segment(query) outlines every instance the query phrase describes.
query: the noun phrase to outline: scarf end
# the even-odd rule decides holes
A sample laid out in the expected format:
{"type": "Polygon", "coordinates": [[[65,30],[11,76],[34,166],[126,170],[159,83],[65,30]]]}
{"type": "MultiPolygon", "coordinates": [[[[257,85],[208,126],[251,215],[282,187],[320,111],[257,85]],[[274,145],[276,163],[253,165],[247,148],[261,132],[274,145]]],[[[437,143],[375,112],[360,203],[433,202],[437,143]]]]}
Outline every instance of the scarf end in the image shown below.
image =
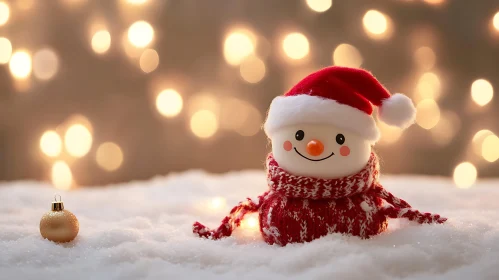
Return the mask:
{"type": "Polygon", "coordinates": [[[422,213],[416,209],[408,208],[398,208],[392,206],[384,208],[384,213],[387,217],[392,218],[407,218],[408,220],[417,222],[420,224],[431,224],[435,223],[438,224],[442,224],[446,222],[448,218],[442,217],[438,214],[426,213],[422,213]]]}

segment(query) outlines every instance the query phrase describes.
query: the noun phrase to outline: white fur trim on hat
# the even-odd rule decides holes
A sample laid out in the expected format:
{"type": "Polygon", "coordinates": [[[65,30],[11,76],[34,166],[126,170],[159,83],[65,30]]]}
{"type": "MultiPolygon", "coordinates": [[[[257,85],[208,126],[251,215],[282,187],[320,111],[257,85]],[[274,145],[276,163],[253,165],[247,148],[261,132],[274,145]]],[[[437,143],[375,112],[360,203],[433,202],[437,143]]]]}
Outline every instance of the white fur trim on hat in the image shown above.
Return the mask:
{"type": "Polygon", "coordinates": [[[382,101],[380,108],[379,106],[378,118],[382,121],[389,125],[396,126],[402,128],[406,128],[413,124],[415,120],[416,114],[416,109],[413,104],[410,98],[402,94],[398,93],[392,95],[388,98],[382,101]]]}
{"type": "Polygon", "coordinates": [[[306,95],[297,95],[293,96],[278,96],[272,102],[269,109],[266,121],[264,125],[264,130],[269,138],[273,132],[282,127],[299,124],[330,124],[343,129],[351,131],[360,135],[370,142],[375,142],[380,138],[380,134],[373,117],[356,108],[336,102],[335,100],[327,99],[321,97],[306,95]]]}

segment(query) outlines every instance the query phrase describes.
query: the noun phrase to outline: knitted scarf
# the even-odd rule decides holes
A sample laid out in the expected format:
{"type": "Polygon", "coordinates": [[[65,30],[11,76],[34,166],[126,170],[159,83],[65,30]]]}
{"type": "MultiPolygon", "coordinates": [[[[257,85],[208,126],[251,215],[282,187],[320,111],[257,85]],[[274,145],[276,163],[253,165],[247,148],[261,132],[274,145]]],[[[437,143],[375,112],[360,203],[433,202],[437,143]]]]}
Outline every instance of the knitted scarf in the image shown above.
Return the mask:
{"type": "Polygon", "coordinates": [[[369,191],[373,191],[376,195],[386,201],[390,205],[384,206],[381,210],[384,215],[390,218],[406,218],[421,224],[426,223],[443,223],[447,219],[435,214],[427,213],[422,213],[414,209],[405,201],[396,197],[381,186],[378,181],[379,173],[379,162],[376,154],[373,151],[365,167],[358,173],[341,178],[333,179],[324,179],[293,175],[281,168],[270,152],[267,158],[267,178],[270,190],[258,197],[258,202],[249,198],[241,202],[231,210],[230,214],[223,219],[220,226],[216,230],[211,230],[197,221],[193,225],[193,232],[201,237],[213,239],[219,239],[230,235],[241,223],[246,214],[258,211],[260,207],[270,193],[278,193],[286,197],[309,199],[329,199],[333,200],[346,197],[352,196],[369,191]]]}

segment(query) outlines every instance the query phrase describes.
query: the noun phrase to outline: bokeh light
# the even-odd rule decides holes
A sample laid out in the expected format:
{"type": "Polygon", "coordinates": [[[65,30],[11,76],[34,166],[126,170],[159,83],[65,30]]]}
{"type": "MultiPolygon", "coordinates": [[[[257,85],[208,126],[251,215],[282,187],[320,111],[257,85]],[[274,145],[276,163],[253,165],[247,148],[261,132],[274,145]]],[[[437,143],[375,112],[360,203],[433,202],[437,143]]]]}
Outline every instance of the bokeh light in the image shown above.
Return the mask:
{"type": "Polygon", "coordinates": [[[148,1],[146,0],[126,0],[128,3],[136,5],[140,5],[145,3],[148,1]]]}
{"type": "Polygon", "coordinates": [[[291,59],[296,60],[302,59],[308,55],[309,51],[309,42],[307,38],[304,34],[296,32],[292,32],[294,33],[287,34],[283,40],[282,45],[285,54],[291,59]]]}
{"type": "Polygon", "coordinates": [[[324,12],[331,8],[332,4],[332,0],[306,0],[306,2],[309,8],[314,11],[319,13],[324,12]]]}
{"type": "Polygon", "coordinates": [[[178,115],[181,111],[183,107],[183,101],[182,97],[176,90],[172,89],[166,89],[161,91],[156,98],[156,108],[160,114],[166,117],[173,117],[178,115]]]}
{"type": "Polygon", "coordinates": [[[57,161],[53,164],[52,168],[51,173],[52,184],[58,189],[65,190],[69,190],[71,187],[73,183],[73,178],[71,170],[67,163],[63,161],[57,161]]]}
{"type": "Polygon", "coordinates": [[[12,55],[10,59],[9,66],[10,71],[13,77],[17,79],[24,79],[28,77],[31,73],[32,69],[32,60],[30,54],[25,51],[17,51],[12,54],[12,55]]]}
{"type": "Polygon", "coordinates": [[[233,97],[223,99],[221,104],[220,127],[223,129],[234,131],[242,136],[252,136],[261,131],[261,124],[263,120],[261,112],[254,106],[248,102],[233,97]]]}
{"type": "Polygon", "coordinates": [[[62,148],[62,142],[61,138],[57,132],[50,130],[45,132],[44,132],[41,138],[40,139],[40,148],[42,152],[46,155],[50,157],[56,157],[60,155],[62,148]]]}
{"type": "Polygon", "coordinates": [[[418,103],[416,107],[417,108],[416,123],[420,126],[425,129],[431,129],[436,126],[440,119],[440,110],[438,104],[434,100],[430,99],[425,99],[418,103]]]}
{"type": "Polygon", "coordinates": [[[397,127],[388,125],[383,122],[378,122],[377,125],[379,127],[381,135],[380,142],[381,145],[390,145],[396,142],[401,137],[403,130],[397,127]]]}
{"type": "Polygon", "coordinates": [[[498,32],[499,30],[499,12],[498,12],[494,15],[493,20],[492,22],[494,27],[498,32]]]}
{"type": "Polygon", "coordinates": [[[440,96],[441,87],[441,83],[439,77],[435,73],[431,72],[427,72],[422,75],[418,81],[416,88],[416,101],[420,101],[424,99],[438,99],[440,96]]]}
{"type": "Polygon", "coordinates": [[[194,95],[189,98],[189,102],[187,110],[188,115],[191,116],[197,112],[201,110],[208,110],[212,112],[217,116],[219,115],[220,111],[220,104],[218,100],[215,95],[209,92],[201,92],[194,95]]]}
{"type": "Polygon", "coordinates": [[[461,123],[459,118],[456,113],[449,111],[441,112],[440,120],[437,125],[431,130],[431,134],[434,142],[440,145],[446,145],[452,141],[460,128],[461,123]]]}
{"type": "Polygon", "coordinates": [[[227,63],[231,65],[238,65],[247,57],[254,53],[255,49],[255,37],[251,31],[244,29],[239,29],[229,33],[226,37],[224,43],[224,56],[227,63]]]}
{"type": "Polygon", "coordinates": [[[469,162],[462,162],[455,167],[453,175],[454,182],[458,188],[470,188],[475,182],[477,178],[477,170],[475,166],[471,163],[469,162]]]}
{"type": "Polygon", "coordinates": [[[494,135],[495,134],[491,131],[487,129],[483,129],[475,133],[472,139],[472,146],[473,152],[477,155],[481,156],[482,154],[482,146],[483,142],[487,136],[492,135],[494,135]]]}
{"type": "Polygon", "coordinates": [[[114,171],[118,169],[122,165],[124,157],[122,150],[116,143],[111,142],[107,142],[100,145],[99,146],[96,153],[96,161],[99,166],[103,169],[107,171],[114,171]]]}
{"type": "Polygon", "coordinates": [[[215,210],[217,209],[221,209],[225,207],[226,206],[226,202],[225,198],[221,197],[215,197],[211,200],[210,204],[210,208],[215,210]]]}
{"type": "Polygon", "coordinates": [[[40,80],[48,80],[54,77],[58,70],[59,66],[59,61],[58,57],[55,52],[51,49],[45,48],[47,49],[42,49],[36,52],[33,56],[33,72],[35,77],[40,80]]]}
{"type": "Polygon", "coordinates": [[[111,37],[110,33],[106,30],[100,30],[96,32],[95,32],[93,36],[92,35],[91,44],[92,48],[95,53],[100,54],[106,53],[109,49],[111,45],[111,37]]]}
{"type": "Polygon", "coordinates": [[[471,87],[471,96],[474,102],[480,106],[484,106],[490,102],[492,100],[493,96],[493,88],[489,81],[488,81],[484,79],[479,79],[474,81],[471,87]]]}
{"type": "Polygon", "coordinates": [[[10,9],[7,3],[6,3],[2,1],[0,3],[0,26],[5,25],[9,19],[10,15],[10,9]]]}
{"type": "Polygon", "coordinates": [[[336,47],[333,53],[333,64],[337,66],[343,66],[348,67],[359,68],[362,64],[363,60],[362,56],[356,47],[352,45],[348,44],[341,44],[336,47]]]}
{"type": "Polygon", "coordinates": [[[365,31],[369,34],[377,35],[381,35],[387,32],[388,26],[388,20],[384,14],[376,10],[370,10],[368,11],[367,11],[363,18],[363,24],[365,31]]]}
{"type": "Polygon", "coordinates": [[[92,145],[93,140],[92,135],[88,128],[81,124],[72,124],[68,129],[65,134],[64,141],[66,149],[69,154],[74,157],[83,157],[89,152],[92,145]]]}
{"type": "Polygon", "coordinates": [[[446,1],[444,0],[425,0],[423,1],[429,4],[436,5],[438,5],[442,4],[446,1]]]}
{"type": "Polygon", "coordinates": [[[136,47],[141,48],[145,47],[151,43],[154,37],[154,30],[150,24],[148,22],[144,21],[137,21],[130,26],[128,30],[128,39],[132,45],[136,47]]]}
{"type": "Polygon", "coordinates": [[[498,160],[499,158],[499,138],[495,135],[488,135],[483,141],[482,146],[482,150],[481,152],[482,156],[486,161],[490,162],[494,162],[498,160]]]}
{"type": "Polygon", "coordinates": [[[0,64],[4,64],[8,63],[11,57],[12,53],[12,45],[9,39],[2,37],[0,37],[0,64]]]}
{"type": "Polygon", "coordinates": [[[424,70],[428,70],[432,69],[435,65],[436,61],[436,55],[433,50],[429,47],[425,46],[418,48],[415,52],[413,57],[416,64],[419,68],[424,70]]]}
{"type": "Polygon", "coordinates": [[[265,65],[263,61],[257,57],[252,55],[243,60],[243,61],[240,66],[240,74],[244,81],[248,82],[249,83],[258,83],[264,78],[266,71],[265,65]]]}
{"type": "Polygon", "coordinates": [[[218,129],[218,121],[216,115],[212,111],[206,110],[201,110],[193,114],[191,118],[190,123],[190,127],[192,131],[197,137],[202,138],[208,138],[214,135],[218,129]]]}
{"type": "Polygon", "coordinates": [[[247,214],[241,223],[240,227],[243,229],[248,230],[256,230],[259,228],[259,224],[258,215],[255,214],[257,213],[250,213],[252,214],[247,214]]]}
{"type": "Polygon", "coordinates": [[[139,61],[140,67],[143,72],[148,73],[149,73],[153,71],[158,67],[159,63],[159,56],[157,52],[153,49],[146,49],[142,54],[139,61]]]}

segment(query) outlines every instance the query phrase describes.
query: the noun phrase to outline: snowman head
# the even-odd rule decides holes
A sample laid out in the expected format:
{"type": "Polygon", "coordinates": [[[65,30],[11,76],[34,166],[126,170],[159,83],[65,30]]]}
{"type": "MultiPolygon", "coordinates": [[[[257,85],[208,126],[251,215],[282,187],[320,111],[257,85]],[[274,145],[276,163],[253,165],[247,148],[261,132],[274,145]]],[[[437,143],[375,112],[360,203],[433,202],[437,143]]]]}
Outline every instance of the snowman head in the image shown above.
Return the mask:
{"type": "Polygon", "coordinates": [[[273,155],[280,167],[295,175],[329,179],[332,178],[338,178],[354,174],[361,170],[367,164],[371,151],[371,143],[355,133],[345,129],[330,125],[318,124],[305,124],[301,125],[292,125],[281,128],[275,131],[271,137],[273,155]]]}
{"type": "Polygon", "coordinates": [[[390,125],[406,128],[414,122],[416,110],[411,100],[403,94],[397,94],[391,95],[367,70],[333,66],[318,71],[307,76],[282,96],[275,97],[270,106],[264,128],[265,132],[272,142],[272,149],[276,160],[282,168],[297,175],[311,176],[322,178],[337,178],[355,173],[363,168],[369,159],[371,148],[380,137],[379,131],[372,115],[373,105],[378,107],[378,119],[390,125]]]}

